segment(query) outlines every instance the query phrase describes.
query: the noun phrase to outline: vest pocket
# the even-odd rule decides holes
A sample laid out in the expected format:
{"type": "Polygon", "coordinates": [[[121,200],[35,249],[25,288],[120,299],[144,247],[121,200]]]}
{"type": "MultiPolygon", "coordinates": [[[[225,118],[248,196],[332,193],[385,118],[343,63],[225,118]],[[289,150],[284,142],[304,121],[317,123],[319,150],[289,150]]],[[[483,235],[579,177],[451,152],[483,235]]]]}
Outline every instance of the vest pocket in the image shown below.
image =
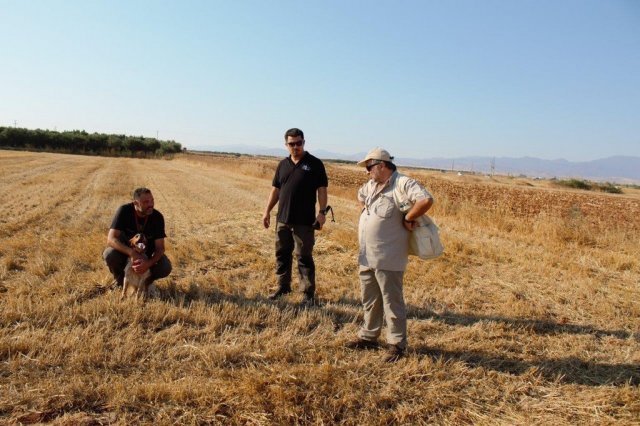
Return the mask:
{"type": "Polygon", "coordinates": [[[390,198],[383,196],[381,196],[378,202],[375,207],[374,211],[376,215],[383,218],[387,218],[391,217],[394,207],[394,201],[390,198]]]}

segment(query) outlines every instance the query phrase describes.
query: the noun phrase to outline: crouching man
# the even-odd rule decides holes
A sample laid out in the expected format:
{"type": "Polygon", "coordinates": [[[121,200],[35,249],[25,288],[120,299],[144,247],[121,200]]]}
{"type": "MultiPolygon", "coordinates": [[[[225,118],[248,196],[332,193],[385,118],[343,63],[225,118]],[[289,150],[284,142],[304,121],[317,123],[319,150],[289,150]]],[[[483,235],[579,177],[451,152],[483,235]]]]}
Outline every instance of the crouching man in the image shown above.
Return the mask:
{"type": "Polygon", "coordinates": [[[132,258],[132,269],[137,274],[142,274],[150,269],[151,275],[149,285],[155,280],[166,277],[170,274],[172,267],[170,262],[165,253],[164,237],[166,239],[164,218],[160,212],[154,209],[154,198],[149,188],[136,188],[133,193],[133,201],[119,207],[112,221],[107,238],[107,247],[103,253],[103,257],[118,286],[122,286],[124,279],[124,271],[129,258],[132,258]],[[145,234],[148,243],[144,255],[137,252],[128,245],[128,241],[138,233],[145,234]]]}

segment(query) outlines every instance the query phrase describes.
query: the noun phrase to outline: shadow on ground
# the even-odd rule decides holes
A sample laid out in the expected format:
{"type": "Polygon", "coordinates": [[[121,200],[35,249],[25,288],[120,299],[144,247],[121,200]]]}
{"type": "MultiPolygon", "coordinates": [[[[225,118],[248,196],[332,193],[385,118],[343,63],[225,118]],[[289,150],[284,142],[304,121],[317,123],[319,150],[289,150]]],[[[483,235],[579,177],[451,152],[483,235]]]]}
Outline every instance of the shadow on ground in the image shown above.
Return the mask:
{"type": "MultiPolygon", "coordinates": [[[[532,333],[551,335],[558,334],[579,334],[594,335],[598,337],[605,337],[609,336],[622,339],[634,338],[640,342],[640,333],[633,333],[627,330],[612,330],[602,329],[588,325],[584,325],[554,322],[554,321],[487,315],[480,315],[469,313],[460,313],[449,311],[442,313],[437,313],[431,309],[408,305],[407,308],[407,314],[409,319],[426,320],[434,320],[448,325],[457,326],[470,326],[480,322],[491,322],[503,324],[518,330],[525,330],[532,333]]],[[[360,307],[360,302],[356,300],[342,298],[339,303],[347,304],[360,307]]]]}
{"type": "MultiPolygon", "coordinates": [[[[462,362],[472,367],[484,368],[515,375],[521,375],[534,370],[548,380],[575,384],[595,386],[608,385],[640,385],[640,366],[633,364],[609,364],[584,361],[574,357],[551,359],[539,358],[534,361],[530,361],[478,351],[453,351],[421,345],[417,345],[408,353],[423,357],[427,356],[435,360],[441,359],[447,362],[462,362]]],[[[625,339],[632,337],[632,333],[624,330],[606,330],[586,325],[561,324],[548,321],[454,313],[449,312],[438,314],[429,309],[408,306],[409,319],[425,320],[430,319],[454,326],[469,326],[479,322],[499,322],[522,331],[544,334],[590,334],[598,337],[609,336],[625,339]]],[[[286,300],[271,301],[265,296],[248,298],[240,294],[228,294],[215,289],[190,289],[185,292],[171,285],[167,289],[159,289],[160,300],[180,306],[186,306],[196,301],[203,301],[208,304],[231,303],[245,307],[274,306],[282,310],[288,310],[299,313],[305,310],[286,300]]],[[[360,303],[354,299],[342,298],[335,302],[321,303],[317,306],[309,309],[317,311],[331,318],[336,332],[345,324],[361,321],[360,303]]]]}
{"type": "Polygon", "coordinates": [[[633,364],[610,364],[587,362],[573,357],[553,359],[539,359],[535,361],[528,361],[499,356],[489,353],[477,351],[451,351],[425,346],[417,346],[414,352],[420,356],[427,356],[435,360],[440,359],[445,361],[462,362],[472,367],[479,367],[516,375],[520,375],[533,369],[547,380],[558,381],[566,383],[595,386],[606,385],[622,385],[629,384],[633,386],[640,386],[640,366],[633,364]]]}

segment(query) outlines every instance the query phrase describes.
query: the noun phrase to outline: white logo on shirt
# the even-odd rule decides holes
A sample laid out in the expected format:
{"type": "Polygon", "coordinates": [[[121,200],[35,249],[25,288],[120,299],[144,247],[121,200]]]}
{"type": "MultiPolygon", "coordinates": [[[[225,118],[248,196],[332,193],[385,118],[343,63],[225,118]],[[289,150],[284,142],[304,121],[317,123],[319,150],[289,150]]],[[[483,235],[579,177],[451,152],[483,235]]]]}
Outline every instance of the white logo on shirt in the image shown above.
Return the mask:
{"type": "Polygon", "coordinates": [[[306,171],[310,171],[311,169],[309,165],[307,164],[303,164],[301,167],[302,169],[306,171]]]}

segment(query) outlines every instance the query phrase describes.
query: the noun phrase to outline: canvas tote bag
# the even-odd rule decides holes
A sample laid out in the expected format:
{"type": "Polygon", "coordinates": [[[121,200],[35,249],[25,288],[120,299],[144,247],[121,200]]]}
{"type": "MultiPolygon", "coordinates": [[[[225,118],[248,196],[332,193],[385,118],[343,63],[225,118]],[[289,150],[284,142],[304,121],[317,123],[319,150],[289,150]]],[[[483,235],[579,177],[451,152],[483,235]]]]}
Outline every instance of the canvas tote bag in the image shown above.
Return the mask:
{"type": "MultiPolygon", "coordinates": [[[[410,233],[409,244],[409,255],[413,255],[426,260],[436,258],[443,254],[444,248],[440,240],[438,227],[429,216],[425,214],[416,219],[417,225],[415,229],[410,233]]],[[[398,173],[395,182],[393,192],[394,201],[401,212],[405,213],[411,209],[413,205],[404,191],[404,186],[409,177],[398,173]]]]}

